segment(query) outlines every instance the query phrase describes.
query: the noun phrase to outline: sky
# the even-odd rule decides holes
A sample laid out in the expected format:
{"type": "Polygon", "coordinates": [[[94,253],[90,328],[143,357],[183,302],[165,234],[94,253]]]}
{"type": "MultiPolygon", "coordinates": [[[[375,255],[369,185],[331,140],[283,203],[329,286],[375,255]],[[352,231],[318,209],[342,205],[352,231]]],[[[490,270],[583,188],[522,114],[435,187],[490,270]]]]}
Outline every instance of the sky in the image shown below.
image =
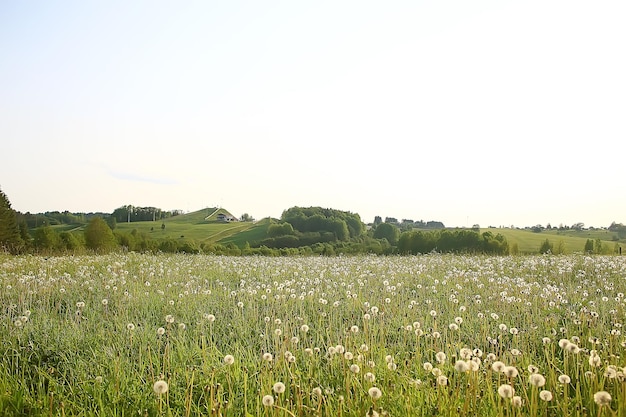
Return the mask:
{"type": "Polygon", "coordinates": [[[626,142],[626,1],[532,0],[290,1],[48,1],[0,1],[0,186],[15,210],[34,213],[47,211],[110,212],[126,204],[189,211],[221,206],[236,216],[276,217],[292,206],[320,206],[358,213],[366,223],[376,216],[442,222],[447,226],[496,226],[569,225],[580,222],[597,228],[626,222],[626,174],[622,164],[626,142]]]}

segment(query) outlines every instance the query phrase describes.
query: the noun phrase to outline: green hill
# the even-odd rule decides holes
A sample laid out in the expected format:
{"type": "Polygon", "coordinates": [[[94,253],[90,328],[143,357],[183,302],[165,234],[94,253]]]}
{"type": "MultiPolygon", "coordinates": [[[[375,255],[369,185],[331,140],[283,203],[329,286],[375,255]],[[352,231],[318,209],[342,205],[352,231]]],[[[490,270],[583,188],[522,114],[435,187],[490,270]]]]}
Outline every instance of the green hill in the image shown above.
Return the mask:
{"type": "MultiPolygon", "coordinates": [[[[591,231],[587,230],[575,231],[573,230],[569,231],[547,230],[537,233],[529,230],[521,229],[499,228],[490,228],[486,229],[481,229],[481,232],[489,231],[495,234],[499,233],[505,237],[511,249],[516,244],[520,253],[537,253],[542,243],[547,239],[553,244],[555,248],[562,242],[566,254],[577,252],[583,252],[587,239],[601,239],[603,247],[612,253],[616,242],[612,233],[605,231],[591,231]]],[[[624,242],[620,242],[622,246],[626,246],[624,242]]]]}
{"type": "Polygon", "coordinates": [[[139,233],[145,233],[149,238],[158,240],[171,239],[181,239],[194,240],[200,242],[213,243],[229,237],[234,234],[240,233],[253,226],[253,222],[227,221],[219,219],[220,215],[230,218],[234,218],[231,213],[224,209],[220,208],[209,208],[171,217],[163,220],[122,223],[118,223],[115,231],[128,232],[135,230],[139,233]]]}

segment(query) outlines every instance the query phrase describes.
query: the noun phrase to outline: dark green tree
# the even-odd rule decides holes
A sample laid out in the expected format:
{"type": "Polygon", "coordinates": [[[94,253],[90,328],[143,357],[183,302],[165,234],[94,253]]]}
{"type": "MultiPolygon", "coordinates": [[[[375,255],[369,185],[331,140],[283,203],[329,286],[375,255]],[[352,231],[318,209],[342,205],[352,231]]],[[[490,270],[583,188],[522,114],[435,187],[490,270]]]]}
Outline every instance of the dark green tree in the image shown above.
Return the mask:
{"type": "Polygon", "coordinates": [[[594,244],[593,240],[589,239],[587,239],[584,248],[584,252],[587,253],[593,253],[594,249],[594,244]]]}
{"type": "Polygon", "coordinates": [[[35,248],[40,251],[54,251],[59,250],[61,245],[61,241],[59,235],[51,226],[47,225],[37,228],[35,231],[33,241],[35,248]]]}
{"type": "Polygon", "coordinates": [[[547,239],[540,245],[539,252],[542,254],[552,253],[553,251],[553,246],[551,242],[547,239]]]}
{"type": "Polygon", "coordinates": [[[22,239],[20,235],[20,231],[17,220],[17,214],[12,208],[9,200],[2,190],[0,190],[0,251],[5,250],[15,254],[20,251],[23,245],[22,239]]]}
{"type": "Polygon", "coordinates": [[[85,243],[87,248],[99,252],[107,252],[116,248],[117,242],[112,231],[105,221],[100,217],[94,217],[87,225],[84,232],[85,236],[85,243]]]}
{"type": "Polygon", "coordinates": [[[394,246],[397,244],[400,233],[399,228],[393,224],[387,223],[381,223],[375,229],[373,237],[377,239],[386,239],[390,244],[394,246]]]}

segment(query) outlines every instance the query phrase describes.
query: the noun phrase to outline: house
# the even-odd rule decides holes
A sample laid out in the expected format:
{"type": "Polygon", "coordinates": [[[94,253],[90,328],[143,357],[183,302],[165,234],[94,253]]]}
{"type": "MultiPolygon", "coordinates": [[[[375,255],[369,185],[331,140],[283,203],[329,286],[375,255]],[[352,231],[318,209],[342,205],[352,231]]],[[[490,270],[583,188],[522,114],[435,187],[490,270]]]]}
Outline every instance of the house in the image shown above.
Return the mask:
{"type": "Polygon", "coordinates": [[[230,222],[235,222],[239,220],[231,215],[223,213],[220,213],[216,216],[217,220],[217,221],[230,222]]]}

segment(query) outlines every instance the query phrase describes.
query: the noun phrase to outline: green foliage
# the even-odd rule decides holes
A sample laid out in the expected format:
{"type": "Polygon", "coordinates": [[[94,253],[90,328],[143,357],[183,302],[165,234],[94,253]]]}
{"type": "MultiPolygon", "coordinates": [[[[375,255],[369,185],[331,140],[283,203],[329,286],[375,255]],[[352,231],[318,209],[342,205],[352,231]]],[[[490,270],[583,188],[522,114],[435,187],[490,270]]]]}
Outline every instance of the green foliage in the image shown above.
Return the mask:
{"type": "Polygon", "coordinates": [[[397,243],[400,235],[400,231],[398,227],[394,224],[388,223],[382,223],[375,227],[373,237],[376,239],[386,239],[394,247],[397,243]]]}
{"type": "Polygon", "coordinates": [[[548,240],[550,239],[545,239],[539,248],[539,253],[543,254],[552,253],[553,253],[553,244],[548,240]]]}
{"type": "Polygon", "coordinates": [[[585,253],[593,253],[594,248],[594,244],[593,240],[589,239],[587,239],[585,243],[584,250],[585,253]]]}
{"type": "Polygon", "coordinates": [[[293,226],[289,223],[286,222],[282,223],[273,223],[268,226],[268,230],[267,232],[268,236],[273,237],[288,235],[294,235],[294,231],[293,226]]]}
{"type": "Polygon", "coordinates": [[[34,234],[33,241],[34,246],[37,250],[47,252],[59,250],[63,247],[59,234],[50,226],[44,226],[37,228],[34,234]]]}
{"type": "Polygon", "coordinates": [[[16,212],[12,208],[8,198],[2,190],[0,190],[0,251],[5,250],[11,253],[16,253],[20,251],[24,244],[20,233],[20,229],[18,225],[17,216],[16,212]]]}
{"type": "Polygon", "coordinates": [[[99,217],[95,217],[89,222],[84,231],[86,247],[97,252],[109,252],[117,247],[117,242],[111,229],[103,219],[99,217]]]}
{"type": "Polygon", "coordinates": [[[306,208],[298,207],[293,207],[283,212],[281,220],[291,224],[295,230],[302,233],[313,232],[319,233],[328,232],[332,232],[335,236],[336,240],[345,241],[360,236],[364,233],[365,228],[358,214],[332,209],[326,209],[319,207],[310,207],[306,208]]]}
{"type": "Polygon", "coordinates": [[[509,248],[507,240],[503,235],[499,234],[494,235],[488,231],[481,235],[473,230],[461,230],[420,231],[418,230],[413,230],[402,233],[398,241],[398,251],[402,254],[422,254],[434,251],[444,253],[480,253],[504,255],[509,253],[509,248]]]}

